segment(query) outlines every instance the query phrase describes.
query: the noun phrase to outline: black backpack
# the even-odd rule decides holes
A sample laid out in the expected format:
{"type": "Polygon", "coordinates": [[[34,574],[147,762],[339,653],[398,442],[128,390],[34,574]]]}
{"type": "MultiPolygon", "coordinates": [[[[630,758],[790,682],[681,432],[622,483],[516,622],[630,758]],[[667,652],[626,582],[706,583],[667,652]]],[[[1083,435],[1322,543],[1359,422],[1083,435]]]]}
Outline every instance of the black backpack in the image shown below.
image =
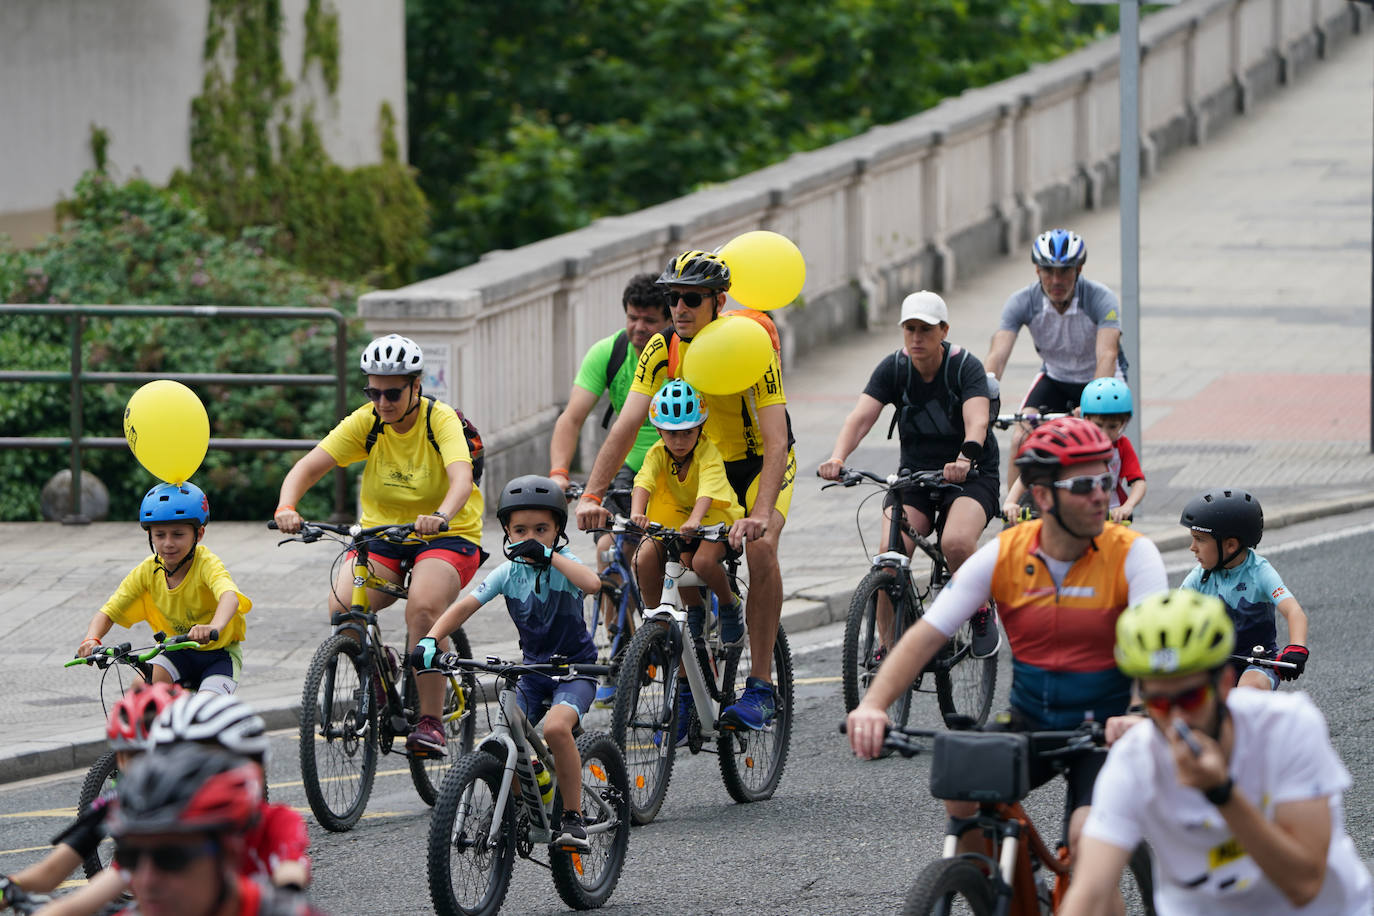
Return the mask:
{"type": "MultiPolygon", "coordinates": [[[[945,360],[944,382],[952,397],[952,403],[962,404],[960,371],[969,351],[951,343],[950,348],[951,352],[945,360]],[[954,384],[950,385],[952,377],[954,384]],[[955,368],[956,359],[958,364],[955,368]]],[[[887,435],[890,441],[900,420],[911,406],[909,398],[909,386],[911,378],[912,366],[910,358],[903,347],[894,352],[893,358],[899,368],[904,363],[905,373],[902,377],[901,391],[902,403],[894,412],[887,435]]],[[[990,412],[993,419],[996,415],[996,408],[990,412]]]]}
{"type": "MultiPolygon", "coordinates": [[[[484,468],[484,448],[479,430],[465,416],[460,409],[454,408],[460,422],[470,453],[472,461],[474,485],[479,485],[484,468]]],[[[437,454],[442,452],[433,433],[431,417],[436,398],[430,395],[422,395],[423,399],[427,401],[425,412],[425,424],[427,437],[437,454]]],[[[373,412],[374,421],[365,441],[365,451],[369,454],[376,442],[378,436],[383,432],[384,424],[374,407],[373,412]]]]}
{"type": "MultiPolygon", "coordinates": [[[[627,357],[629,344],[627,331],[622,329],[616,336],[612,346],[612,350],[607,364],[605,384],[608,400],[612,382],[620,370],[627,357]]],[[[615,413],[614,404],[608,404],[601,423],[602,429],[609,429],[615,413]]]]}

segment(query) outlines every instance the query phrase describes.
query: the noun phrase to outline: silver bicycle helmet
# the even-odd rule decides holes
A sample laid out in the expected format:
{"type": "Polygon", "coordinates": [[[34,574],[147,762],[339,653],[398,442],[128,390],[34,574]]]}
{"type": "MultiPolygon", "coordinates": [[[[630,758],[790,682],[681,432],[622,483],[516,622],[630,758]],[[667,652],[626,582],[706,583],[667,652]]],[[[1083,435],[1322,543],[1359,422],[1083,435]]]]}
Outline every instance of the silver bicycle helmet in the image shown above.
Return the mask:
{"type": "Polygon", "coordinates": [[[264,762],[269,744],[264,720],[245,703],[234,696],[201,692],[183,696],[163,710],[155,720],[149,732],[149,746],[154,749],[187,742],[214,743],[229,752],[264,762]]]}
{"type": "Polygon", "coordinates": [[[363,374],[380,376],[417,375],[423,370],[424,363],[422,350],[413,340],[393,333],[374,340],[365,347],[361,355],[360,366],[363,374]]]}

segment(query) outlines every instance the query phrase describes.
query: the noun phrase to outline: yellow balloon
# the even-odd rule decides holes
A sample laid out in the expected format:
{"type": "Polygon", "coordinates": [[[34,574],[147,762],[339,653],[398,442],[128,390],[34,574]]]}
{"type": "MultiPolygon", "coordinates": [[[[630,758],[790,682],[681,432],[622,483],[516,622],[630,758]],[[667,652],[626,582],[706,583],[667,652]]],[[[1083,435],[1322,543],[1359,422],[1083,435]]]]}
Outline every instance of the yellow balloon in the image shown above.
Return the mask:
{"type": "Polygon", "coordinates": [[[209,437],[208,415],[202,403],[190,388],[173,380],[158,380],[147,384],[133,394],[126,406],[123,423],[125,436],[134,455],[149,472],[168,483],[181,484],[191,477],[200,466],[208,449],[209,437]]]}
{"type": "Polygon", "coordinates": [[[701,392],[711,395],[727,395],[742,392],[755,384],[768,368],[773,358],[773,348],[769,334],[758,322],[746,317],[727,318],[723,316],[709,323],[694,337],[683,358],[682,364],[683,376],[688,383],[701,392]]]}
{"type": "Polygon", "coordinates": [[[806,272],[804,259],[796,244],[781,234],[764,230],[757,230],[741,234],[721,248],[718,253],[730,269],[731,279],[730,296],[748,308],[765,311],[786,306],[798,296],[804,284],[806,272]]]}

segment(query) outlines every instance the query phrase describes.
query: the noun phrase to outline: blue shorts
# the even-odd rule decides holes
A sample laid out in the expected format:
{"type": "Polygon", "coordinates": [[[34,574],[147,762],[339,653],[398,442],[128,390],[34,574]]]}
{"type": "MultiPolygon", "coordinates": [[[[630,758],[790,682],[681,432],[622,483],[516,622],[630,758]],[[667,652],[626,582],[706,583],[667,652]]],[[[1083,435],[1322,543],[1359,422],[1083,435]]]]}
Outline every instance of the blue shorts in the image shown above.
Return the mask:
{"type": "Polygon", "coordinates": [[[1253,671],[1257,671],[1267,676],[1271,684],[1271,689],[1278,690],[1280,685],[1281,679],[1277,669],[1268,666],[1250,665],[1245,668],[1242,674],[1253,671]]]}
{"type": "Polygon", "coordinates": [[[204,650],[190,649],[164,653],[153,659],[150,663],[167,671],[175,682],[191,690],[212,690],[218,693],[232,694],[237,684],[237,666],[234,658],[226,648],[204,650]]]}
{"type": "Polygon", "coordinates": [[[522,711],[532,724],[537,724],[553,705],[561,704],[576,710],[580,719],[590,708],[596,693],[597,682],[595,678],[578,678],[567,681],[560,681],[540,674],[523,674],[517,683],[517,701],[522,711]]]}

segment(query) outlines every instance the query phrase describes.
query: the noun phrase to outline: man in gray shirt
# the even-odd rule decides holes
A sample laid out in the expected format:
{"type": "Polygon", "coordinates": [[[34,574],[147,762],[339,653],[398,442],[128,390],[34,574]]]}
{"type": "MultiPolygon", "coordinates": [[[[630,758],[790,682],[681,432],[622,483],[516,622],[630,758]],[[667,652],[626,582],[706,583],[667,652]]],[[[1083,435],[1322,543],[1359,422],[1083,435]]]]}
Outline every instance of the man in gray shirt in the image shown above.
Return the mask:
{"type": "MultiPolygon", "coordinates": [[[[1037,282],[1012,294],[1004,306],[999,328],[993,335],[984,367],[1000,381],[1021,326],[1027,326],[1043,364],[1021,404],[1020,412],[1067,413],[1076,408],[1084,386],[1095,377],[1125,377],[1126,361],[1120,345],[1120,307],[1116,295],[1107,287],[1081,277],[1087,246],[1077,234],[1061,228],[1041,233],[1032,247],[1032,262],[1036,268],[1037,282]]],[[[1014,429],[1008,459],[1008,488],[1019,476],[1013,460],[1030,428],[1020,423],[1014,429]]]]}

